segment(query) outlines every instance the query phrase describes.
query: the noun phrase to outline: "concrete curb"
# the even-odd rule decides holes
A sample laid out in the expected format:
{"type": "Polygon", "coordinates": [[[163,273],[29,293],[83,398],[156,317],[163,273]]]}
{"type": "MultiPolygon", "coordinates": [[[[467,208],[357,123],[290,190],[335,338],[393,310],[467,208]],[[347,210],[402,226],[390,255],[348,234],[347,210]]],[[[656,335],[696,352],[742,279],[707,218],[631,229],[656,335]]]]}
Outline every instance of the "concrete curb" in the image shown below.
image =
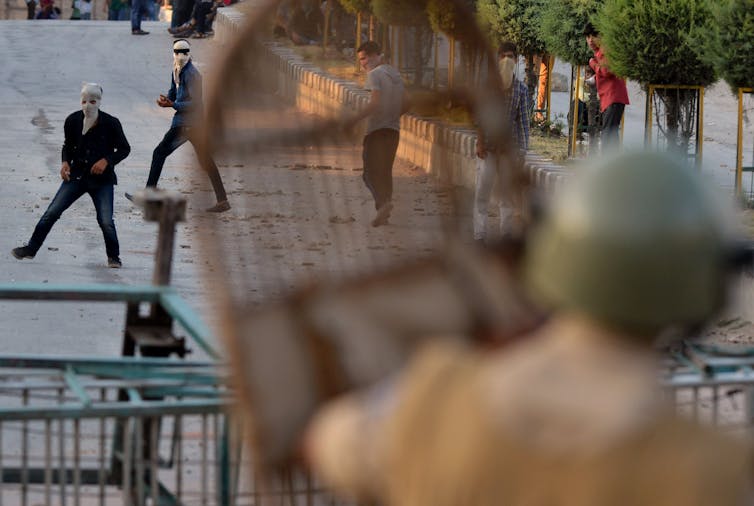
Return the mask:
{"type": "MultiPolygon", "coordinates": [[[[401,118],[401,138],[397,156],[433,175],[443,182],[468,188],[474,190],[476,167],[475,145],[477,136],[473,128],[446,125],[438,121],[407,114],[401,118]]],[[[348,110],[355,111],[367,104],[370,94],[355,83],[328,75],[316,66],[306,61],[290,48],[274,42],[266,42],[261,56],[267,60],[265,67],[275,69],[277,74],[274,78],[278,95],[294,104],[301,110],[325,117],[334,117],[348,110]]],[[[533,152],[527,152],[526,159],[530,182],[544,191],[552,191],[565,181],[570,170],[533,152]]],[[[216,36],[220,42],[226,42],[239,32],[247,15],[230,6],[219,10],[215,25],[216,36]]]]}

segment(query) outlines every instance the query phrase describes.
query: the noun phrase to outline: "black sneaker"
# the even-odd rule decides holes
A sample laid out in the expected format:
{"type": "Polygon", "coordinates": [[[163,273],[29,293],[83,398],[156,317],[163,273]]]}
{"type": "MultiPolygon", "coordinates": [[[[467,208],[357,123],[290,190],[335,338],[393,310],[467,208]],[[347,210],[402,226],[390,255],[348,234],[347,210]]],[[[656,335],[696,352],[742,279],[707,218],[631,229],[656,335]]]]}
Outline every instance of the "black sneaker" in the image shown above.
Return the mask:
{"type": "Polygon", "coordinates": [[[137,29],[139,30],[132,30],[132,35],[146,35],[150,33],[141,29],[137,29]]]}
{"type": "Polygon", "coordinates": [[[133,195],[127,192],[125,192],[125,195],[126,199],[132,202],[134,201],[134,199],[133,195]]]}
{"type": "Polygon", "coordinates": [[[36,253],[27,246],[18,247],[13,249],[11,253],[17,259],[26,259],[24,258],[33,259],[36,253]]]}
{"type": "Polygon", "coordinates": [[[173,35],[181,33],[193,28],[193,23],[192,25],[190,21],[176,27],[171,27],[167,29],[168,32],[173,35]]]}
{"type": "Polygon", "coordinates": [[[122,267],[122,263],[119,257],[112,257],[108,258],[107,264],[109,268],[120,268],[122,267]]]}

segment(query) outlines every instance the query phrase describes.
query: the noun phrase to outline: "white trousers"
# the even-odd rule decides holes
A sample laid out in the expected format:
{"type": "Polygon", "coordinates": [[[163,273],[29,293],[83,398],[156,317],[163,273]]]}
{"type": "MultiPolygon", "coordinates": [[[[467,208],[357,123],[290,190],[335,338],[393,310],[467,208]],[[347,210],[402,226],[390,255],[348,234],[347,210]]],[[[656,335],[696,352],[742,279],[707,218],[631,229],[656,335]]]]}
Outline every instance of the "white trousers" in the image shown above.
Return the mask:
{"type": "Polygon", "coordinates": [[[517,211],[512,185],[514,167],[508,167],[509,159],[496,153],[488,152],[484,159],[477,158],[475,193],[473,211],[473,232],[475,240],[487,239],[487,231],[488,207],[493,194],[493,188],[495,188],[494,199],[499,203],[499,230],[500,236],[508,232],[517,211]]]}

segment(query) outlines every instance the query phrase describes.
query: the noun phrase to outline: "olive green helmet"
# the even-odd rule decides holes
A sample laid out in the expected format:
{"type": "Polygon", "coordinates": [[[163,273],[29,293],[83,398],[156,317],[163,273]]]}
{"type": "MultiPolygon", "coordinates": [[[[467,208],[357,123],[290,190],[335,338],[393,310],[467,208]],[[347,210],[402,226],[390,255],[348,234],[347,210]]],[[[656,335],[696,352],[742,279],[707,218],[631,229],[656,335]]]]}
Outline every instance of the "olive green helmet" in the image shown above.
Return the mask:
{"type": "Polygon", "coordinates": [[[527,246],[525,278],[535,297],[552,308],[574,310],[614,326],[640,332],[654,332],[668,326],[701,323],[723,305],[725,292],[726,258],[729,231],[725,228],[726,216],[720,203],[705,186],[698,173],[663,155],[647,153],[637,153],[601,161],[599,166],[587,169],[557,196],[541,225],[534,230],[527,246]]]}

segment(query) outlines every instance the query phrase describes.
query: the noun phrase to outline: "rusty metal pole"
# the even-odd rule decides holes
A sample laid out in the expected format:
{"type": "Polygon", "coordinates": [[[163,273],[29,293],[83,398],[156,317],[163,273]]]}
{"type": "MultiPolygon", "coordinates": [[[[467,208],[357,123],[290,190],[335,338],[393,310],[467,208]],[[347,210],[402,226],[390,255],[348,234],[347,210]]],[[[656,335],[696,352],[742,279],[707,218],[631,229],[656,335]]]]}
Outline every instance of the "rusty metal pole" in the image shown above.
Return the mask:
{"type": "Polygon", "coordinates": [[[171,276],[176,227],[177,222],[185,221],[186,209],[186,201],[181,193],[154,189],[146,189],[134,195],[134,203],[142,206],[145,221],[159,222],[158,235],[154,261],[154,267],[152,283],[160,286],[169,285],[171,276]]]}

